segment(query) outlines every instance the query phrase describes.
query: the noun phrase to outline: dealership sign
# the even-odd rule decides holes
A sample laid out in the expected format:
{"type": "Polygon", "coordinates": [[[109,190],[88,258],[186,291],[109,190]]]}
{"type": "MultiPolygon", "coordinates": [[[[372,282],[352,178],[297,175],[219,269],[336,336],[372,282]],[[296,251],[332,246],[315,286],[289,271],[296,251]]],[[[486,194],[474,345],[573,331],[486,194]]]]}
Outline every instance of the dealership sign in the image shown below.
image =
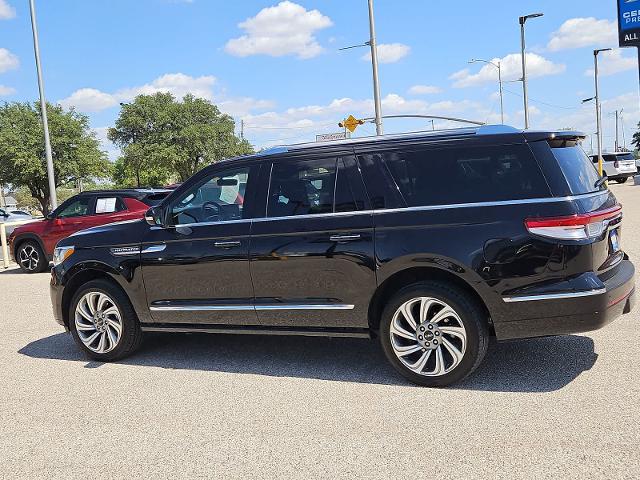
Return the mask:
{"type": "Polygon", "coordinates": [[[619,24],[619,37],[620,47],[632,47],[630,46],[640,47],[640,0],[618,0],[619,24]]]}

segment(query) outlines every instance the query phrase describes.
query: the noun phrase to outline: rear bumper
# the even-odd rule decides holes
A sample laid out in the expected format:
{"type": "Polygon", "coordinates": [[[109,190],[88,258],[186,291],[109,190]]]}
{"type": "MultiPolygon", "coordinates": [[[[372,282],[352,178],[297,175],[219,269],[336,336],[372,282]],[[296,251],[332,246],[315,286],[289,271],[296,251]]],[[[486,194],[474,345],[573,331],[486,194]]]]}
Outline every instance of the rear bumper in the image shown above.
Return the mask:
{"type": "Polygon", "coordinates": [[[590,290],[563,293],[555,295],[546,295],[523,297],[515,300],[516,304],[531,311],[538,308],[542,311],[553,310],[556,314],[552,316],[511,321],[496,322],[494,326],[498,340],[504,340],[581,333],[600,329],[613,321],[623,314],[629,313],[635,305],[636,297],[634,276],[636,270],[629,260],[623,260],[617,270],[616,274],[604,282],[603,286],[590,290]]]}

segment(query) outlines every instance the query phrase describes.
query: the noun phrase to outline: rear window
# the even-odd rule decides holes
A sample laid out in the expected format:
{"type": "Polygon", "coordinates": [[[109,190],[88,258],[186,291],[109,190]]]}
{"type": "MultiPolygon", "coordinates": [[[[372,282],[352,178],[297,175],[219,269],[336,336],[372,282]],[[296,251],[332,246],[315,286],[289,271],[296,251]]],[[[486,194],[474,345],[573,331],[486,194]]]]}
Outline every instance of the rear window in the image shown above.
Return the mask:
{"type": "Polygon", "coordinates": [[[618,156],[618,160],[624,160],[626,161],[631,160],[635,160],[635,158],[633,154],[631,153],[626,153],[628,154],[620,155],[618,156]]]}
{"type": "Polygon", "coordinates": [[[551,149],[566,179],[572,194],[581,194],[594,192],[598,190],[595,186],[600,177],[593,163],[586,154],[581,147],[576,145],[568,147],[559,147],[551,149]]]}
{"type": "Polygon", "coordinates": [[[550,197],[550,190],[530,149],[525,145],[503,145],[501,146],[453,148],[439,149],[423,149],[414,151],[390,152],[382,155],[386,166],[408,207],[515,200],[545,197],[550,197]]]}

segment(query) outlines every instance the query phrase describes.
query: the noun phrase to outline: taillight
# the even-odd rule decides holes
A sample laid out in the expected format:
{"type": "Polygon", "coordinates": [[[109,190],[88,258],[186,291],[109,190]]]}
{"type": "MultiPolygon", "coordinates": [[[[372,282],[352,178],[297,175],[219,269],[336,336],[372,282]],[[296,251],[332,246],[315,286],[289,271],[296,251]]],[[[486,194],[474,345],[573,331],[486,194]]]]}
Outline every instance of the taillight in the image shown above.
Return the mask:
{"type": "Polygon", "coordinates": [[[616,169],[619,168],[619,161],[615,160],[617,161],[614,161],[614,166],[616,169]]]}
{"type": "Polygon", "coordinates": [[[614,207],[585,214],[576,214],[571,216],[548,218],[533,218],[525,220],[525,225],[528,231],[532,234],[548,238],[563,240],[581,240],[598,237],[605,231],[611,221],[616,218],[621,217],[622,213],[622,205],[617,205],[614,207]]]}

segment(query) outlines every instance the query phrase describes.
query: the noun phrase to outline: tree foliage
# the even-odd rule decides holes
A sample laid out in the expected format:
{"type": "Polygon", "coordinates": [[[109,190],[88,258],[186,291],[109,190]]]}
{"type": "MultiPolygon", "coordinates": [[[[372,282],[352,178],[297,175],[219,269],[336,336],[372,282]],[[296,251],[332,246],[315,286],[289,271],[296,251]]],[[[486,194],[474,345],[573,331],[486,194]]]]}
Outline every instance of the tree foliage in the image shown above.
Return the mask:
{"type": "MultiPolygon", "coordinates": [[[[0,105],[0,182],[27,188],[33,198],[37,200],[43,213],[47,214],[50,209],[50,196],[47,173],[43,131],[40,115],[40,107],[38,102],[30,103],[13,102],[0,105]]],[[[90,128],[88,117],[72,110],[65,111],[61,106],[48,105],[47,106],[56,187],[72,186],[79,180],[86,180],[109,177],[111,172],[111,164],[99,147],[99,142],[90,128]]]]}
{"type": "Polygon", "coordinates": [[[252,146],[245,140],[240,139],[234,134],[235,124],[231,117],[220,112],[218,108],[208,101],[187,94],[180,102],[169,93],[157,93],[153,95],[139,95],[132,103],[123,105],[114,128],[109,129],[108,138],[122,149],[122,156],[116,164],[115,179],[116,183],[123,186],[128,183],[137,186],[155,186],[178,180],[184,181],[206,165],[230,157],[253,152],[252,146]]]}

